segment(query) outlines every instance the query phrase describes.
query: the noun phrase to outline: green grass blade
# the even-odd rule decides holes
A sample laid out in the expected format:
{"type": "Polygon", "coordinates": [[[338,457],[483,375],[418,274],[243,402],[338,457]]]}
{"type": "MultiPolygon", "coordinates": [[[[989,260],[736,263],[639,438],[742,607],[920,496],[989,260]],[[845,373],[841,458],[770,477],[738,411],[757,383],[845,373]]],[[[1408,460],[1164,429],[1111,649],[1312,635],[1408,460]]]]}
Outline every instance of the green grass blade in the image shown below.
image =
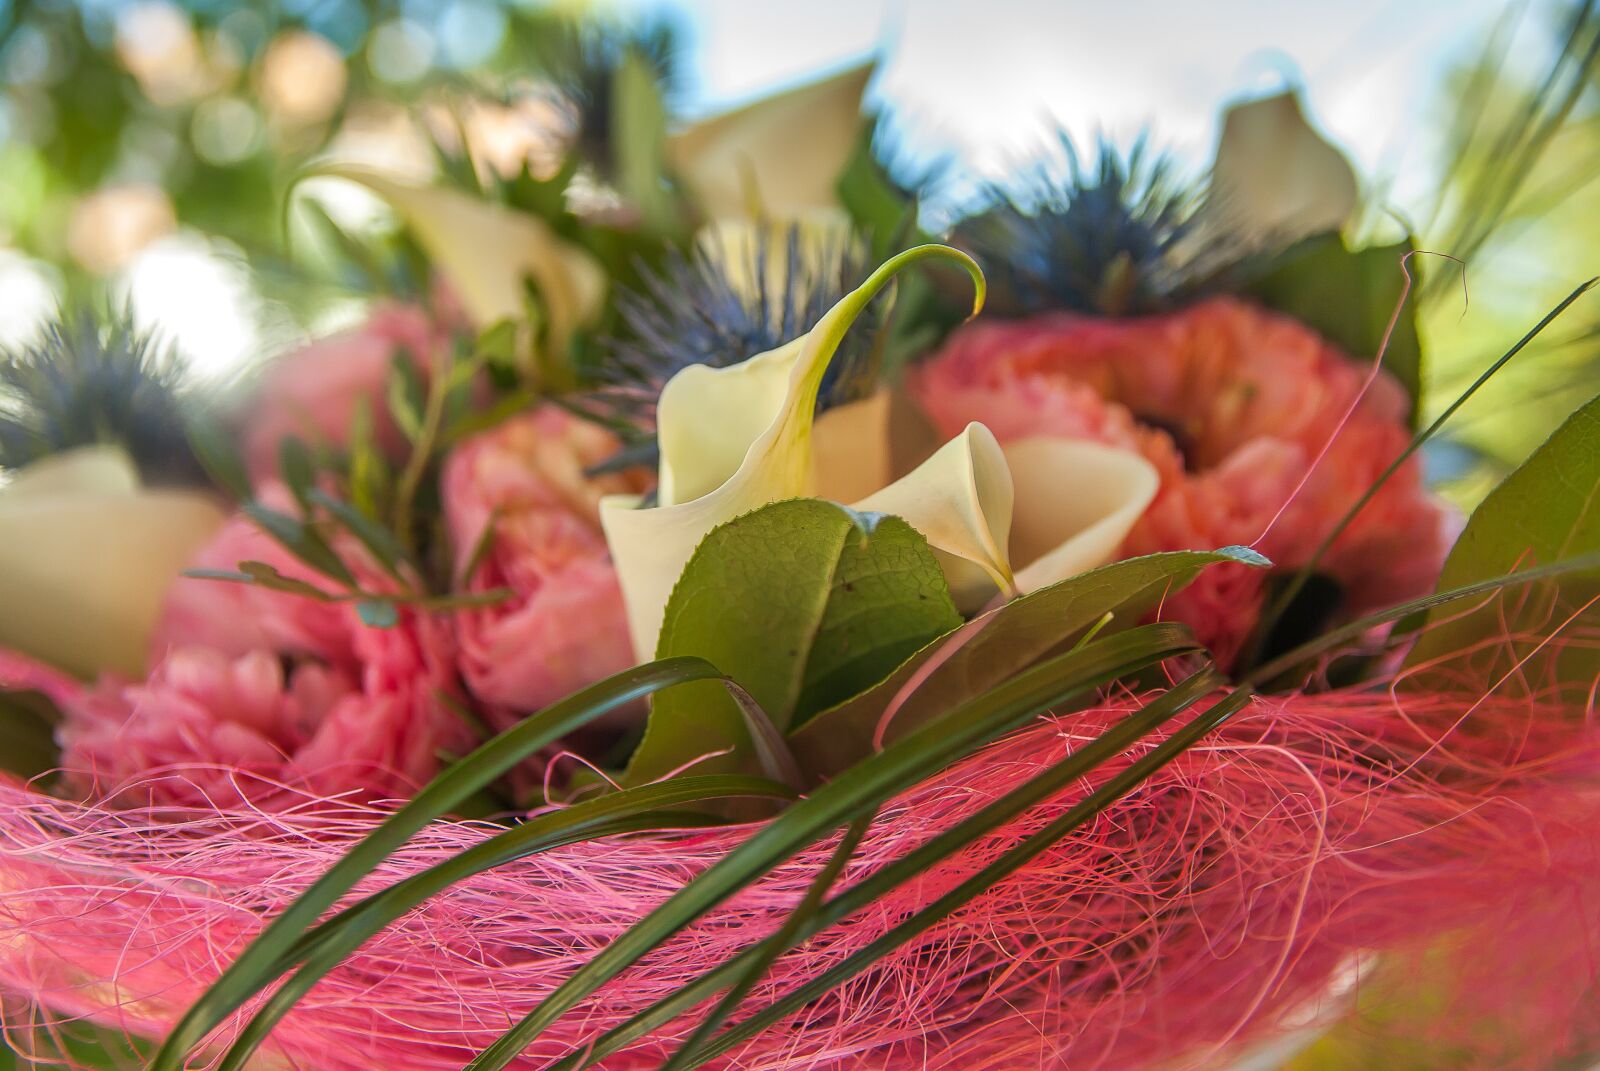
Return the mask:
{"type": "MultiPolygon", "coordinates": [[[[1041,802],[1063,790],[1171,720],[1222,685],[1224,680],[1211,668],[1192,675],[1036,777],[858,883],[828,903],[797,932],[796,939],[802,940],[858,911],[1041,802]]],[[[687,986],[601,1036],[583,1051],[556,1062],[547,1071],[578,1071],[592,1065],[679,1016],[726,985],[751,957],[758,955],[770,941],[747,948],[687,986]]]]}
{"type": "Polygon", "coordinates": [[[274,993],[239,1034],[218,1065],[218,1071],[237,1071],[306,992],[376,933],[436,893],[478,873],[556,847],[624,833],[718,825],[727,821],[714,815],[666,809],[700,802],[738,798],[792,799],[795,793],[786,786],[760,778],[722,775],[683,778],[614,793],[534,817],[363,900],[311,930],[277,966],[281,972],[299,963],[305,964],[274,993]]]}
{"type": "Polygon", "coordinates": [[[1364,492],[1320,541],[1306,561],[1264,613],[1255,630],[1258,642],[1263,641],[1314,573],[1326,553],[1377,493],[1414,453],[1433,437],[1447,421],[1513,358],[1525,348],[1571,305],[1600,282],[1600,277],[1582,283],[1549,312],[1514,345],[1495,361],[1425,428],[1417,433],[1406,447],[1369,485],[1364,492]]]}
{"type": "Polygon", "coordinates": [[[694,1052],[683,1069],[696,1068],[804,1007],[809,1002],[865,970],[891,952],[942,921],[1087,823],[1189,748],[1248,703],[1252,694],[1240,688],[1200,715],[1041,830],[867,946],[745,1020],[694,1052]]]}
{"type": "Polygon", "coordinates": [[[1594,553],[1485,580],[1394,605],[1339,626],[1251,670],[1240,682],[1251,686],[1274,679],[1313,657],[1356,639],[1371,629],[1449,603],[1481,595],[1491,595],[1503,589],[1600,567],[1600,553],[1594,553]]]}
{"type": "Polygon", "coordinates": [[[147,1071],[179,1071],[185,1055],[226,1017],[277,975],[273,966],[294,944],[298,937],[344,894],[431,821],[447,813],[517,765],[528,756],[608,712],[670,686],[693,681],[722,679],[714,666],[700,659],[684,657],[649,663],[609,678],[520,722],[441,773],[416,796],[346,854],[257,936],[172,1029],[147,1071]]]}
{"type": "Polygon", "coordinates": [[[863,815],[894,795],[1056,705],[1174,655],[1198,650],[1186,627],[1158,623],[1134,629],[1038,665],[853,766],[772,821],[756,830],[748,839],[606,947],[468,1065],[469,1071],[499,1071],[568,1011],[679,930],[832,830],[863,815]]]}

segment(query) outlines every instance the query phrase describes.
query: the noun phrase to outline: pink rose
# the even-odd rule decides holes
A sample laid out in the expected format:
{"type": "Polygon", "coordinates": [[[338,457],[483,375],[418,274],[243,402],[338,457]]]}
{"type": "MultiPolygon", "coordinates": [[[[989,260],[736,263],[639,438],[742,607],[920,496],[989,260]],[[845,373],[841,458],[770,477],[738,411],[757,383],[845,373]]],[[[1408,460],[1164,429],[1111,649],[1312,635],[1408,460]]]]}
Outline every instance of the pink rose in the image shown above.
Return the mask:
{"type": "MultiPolygon", "coordinates": [[[[1041,433],[1085,438],[1140,451],[1161,472],[1162,488],[1123,546],[1127,556],[1176,549],[1210,549],[1231,544],[1254,545],[1283,571],[1303,565],[1322,538],[1409,441],[1403,392],[1390,377],[1381,374],[1342,428],[1339,423],[1360,391],[1367,372],[1299,322],[1233,299],[1214,299],[1175,313],[1127,320],[1056,313],[1016,322],[978,323],[957,331],[914,380],[916,395],[939,429],[950,435],[974,420],[986,422],[1002,441],[1041,433]],[[1312,464],[1331,436],[1333,444],[1313,471],[1312,464]]],[[[1407,463],[1333,545],[1318,567],[1341,585],[1345,614],[1404,599],[1430,589],[1448,544],[1448,514],[1423,488],[1418,465],[1407,463]]],[[[1255,625],[1265,595],[1263,575],[1253,569],[1214,568],[1167,602],[1165,616],[1189,622],[1226,665],[1255,625]]]]}
{"type": "Polygon", "coordinates": [[[472,592],[508,587],[513,595],[500,603],[457,613],[461,671],[471,691],[484,702],[518,711],[532,711],[634,663],[621,593],[598,521],[598,504],[602,495],[645,491],[649,478],[637,473],[587,478],[585,469],[613,454],[618,444],[610,432],[549,405],[511,420],[458,446],[446,463],[442,483],[445,515],[459,574],[466,570],[489,525],[493,526],[485,550],[463,585],[472,592]]]}
{"type": "MultiPolygon", "coordinates": [[[[140,792],[163,802],[274,805],[293,799],[289,789],[368,800],[408,796],[439,771],[442,756],[465,754],[478,740],[451,703],[461,699],[455,666],[456,648],[448,619],[402,607],[395,627],[365,626],[349,603],[328,603],[253,586],[185,577],[175,584],[156,632],[151,676],[138,684],[109,679],[64,702],[63,765],[78,782],[103,795],[136,781],[140,792]]],[[[266,561],[287,576],[330,587],[242,516],[230,520],[194,564],[231,570],[240,560],[266,561]]],[[[340,539],[335,546],[367,591],[391,591],[393,582],[369,563],[357,547],[340,539]]],[[[267,484],[260,496],[270,505],[285,506],[283,488],[267,484]]]]}
{"type": "Polygon", "coordinates": [[[417,306],[386,304],[376,307],[361,326],[315,341],[270,363],[252,406],[245,434],[245,454],[249,471],[257,481],[277,473],[279,444],[287,436],[338,447],[348,444],[352,417],[358,400],[366,399],[379,443],[387,449],[398,450],[403,442],[387,411],[386,386],[394,358],[405,354],[425,369],[434,363],[437,353],[448,344],[448,332],[417,306]]]}

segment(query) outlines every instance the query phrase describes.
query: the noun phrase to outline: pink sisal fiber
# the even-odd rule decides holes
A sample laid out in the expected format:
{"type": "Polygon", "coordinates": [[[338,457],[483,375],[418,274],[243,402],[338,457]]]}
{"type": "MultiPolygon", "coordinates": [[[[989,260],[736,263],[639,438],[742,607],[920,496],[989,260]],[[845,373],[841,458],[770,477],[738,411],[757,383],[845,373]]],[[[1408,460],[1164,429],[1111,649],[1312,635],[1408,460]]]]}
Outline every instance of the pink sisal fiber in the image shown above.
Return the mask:
{"type": "MultiPolygon", "coordinates": [[[[1542,698],[1390,692],[1264,697],[1070,838],[870,970],[713,1066],[747,1071],[1207,1067],[1234,1046],[1290,1029],[1361,954],[1399,958],[1468,932],[1462,968],[1478,979],[1458,1034],[1437,1039],[1479,1054],[1479,1067],[1515,1067],[1501,1035],[1485,1039],[1471,1024],[1491,1015],[1517,1040],[1516,1059],[1532,1067],[1589,1031],[1577,1001],[1600,972],[1599,736],[1591,719],[1542,698]]],[[[14,782],[0,787],[0,985],[64,1019],[79,1016],[137,1035],[158,1036],[262,925],[374,824],[380,811],[311,796],[287,811],[117,809],[58,801],[14,782]]],[[[612,839],[552,851],[468,880],[398,921],[316,988],[276,1032],[262,1066],[338,1071],[457,1068],[610,940],[748,834],[748,827],[697,834],[612,839]]],[[[830,851],[822,843],[714,911],[605,989],[532,1046],[517,1067],[543,1067],[776,927],[830,851]]],[[[1020,784],[1136,707],[1137,697],[1116,693],[1094,709],[1043,719],[891,802],[840,880],[841,889],[1020,784]]],[[[744,1009],[760,1007],[869,942],[1082,798],[1080,784],[779,960],[744,1009]]],[[[436,822],[362,886],[367,894],[483,839],[493,827],[471,822],[436,822]]],[[[693,1027],[683,1019],[602,1065],[612,1071],[654,1068],[693,1027]]]]}

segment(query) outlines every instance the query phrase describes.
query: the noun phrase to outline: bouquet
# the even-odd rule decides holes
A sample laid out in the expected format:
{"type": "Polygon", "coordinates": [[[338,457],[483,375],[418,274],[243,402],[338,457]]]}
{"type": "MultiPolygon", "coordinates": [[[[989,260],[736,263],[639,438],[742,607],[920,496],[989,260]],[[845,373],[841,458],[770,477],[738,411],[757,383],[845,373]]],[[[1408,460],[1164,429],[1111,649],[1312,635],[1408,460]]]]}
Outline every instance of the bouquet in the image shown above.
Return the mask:
{"type": "Polygon", "coordinates": [[[1434,1006],[1413,1043],[1485,1067],[1548,1063],[1593,1041],[1600,741],[1593,719],[1598,400],[1580,409],[1464,518],[1426,487],[1418,454],[1456,408],[1424,423],[1411,242],[1349,245],[1358,179],[1287,94],[1231,107],[1205,185],[1140,146],[996,190],[942,236],[920,233],[914,188],[858,113],[868,71],[856,69],[694,126],[672,129],[642,41],[590,54],[606,77],[565,87],[577,119],[560,160],[503,173],[444,147],[445,178],[431,187],[332,159],[314,173],[363,185],[392,205],[406,236],[371,273],[396,282],[361,325],[272,362],[236,413],[193,399],[158,344],[123,325],[68,322],[6,364],[0,637],[8,774],[0,787],[0,990],[17,1050],[82,1064],[91,1045],[146,1066],[370,1068],[1167,1068],[1284,1061],[1375,992],[1434,1006]]]}

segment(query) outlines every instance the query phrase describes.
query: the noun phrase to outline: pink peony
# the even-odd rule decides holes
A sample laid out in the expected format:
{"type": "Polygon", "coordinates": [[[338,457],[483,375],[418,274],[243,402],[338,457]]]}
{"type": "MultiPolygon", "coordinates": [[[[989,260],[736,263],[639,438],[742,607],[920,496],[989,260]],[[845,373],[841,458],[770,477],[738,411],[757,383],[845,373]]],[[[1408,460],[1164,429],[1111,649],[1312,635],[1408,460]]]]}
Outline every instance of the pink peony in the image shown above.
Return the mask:
{"type": "Polygon", "coordinates": [[[367,399],[380,445],[398,450],[401,436],[387,415],[385,391],[393,359],[404,354],[428,368],[448,342],[448,333],[417,306],[387,304],[376,307],[361,326],[315,341],[274,361],[268,368],[251,409],[245,435],[245,454],[250,474],[259,481],[277,472],[279,444],[285,437],[297,437],[308,442],[342,446],[348,443],[352,416],[359,399],[367,399]]]}
{"type": "MultiPolygon", "coordinates": [[[[1140,451],[1162,474],[1162,490],[1123,546],[1126,554],[1252,544],[1285,571],[1295,569],[1408,442],[1404,395],[1394,380],[1381,373],[1343,427],[1339,423],[1362,389],[1367,372],[1298,322],[1233,299],[1213,299],[1176,313],[1132,320],[1053,314],[1016,322],[978,323],[958,330],[915,379],[916,395],[939,429],[951,435],[972,420],[985,422],[1002,441],[1039,434],[1085,438],[1140,451]],[[1301,488],[1300,483],[1331,436],[1333,443],[1301,488]]],[[[1448,513],[1424,491],[1418,466],[1410,462],[1386,484],[1322,559],[1319,569],[1341,585],[1345,614],[1404,599],[1429,590],[1448,544],[1448,513]]],[[[1240,568],[1213,568],[1165,605],[1166,616],[1190,622],[1224,663],[1234,660],[1262,610],[1265,588],[1260,572],[1240,568]]]]}
{"type": "Polygon", "coordinates": [[[610,455],[618,445],[611,433],[548,405],[511,420],[460,445],[446,462],[442,483],[444,510],[459,573],[465,572],[491,523],[486,549],[463,585],[475,592],[508,587],[513,596],[497,604],[457,613],[461,671],[471,691],[484,702],[520,711],[532,711],[634,663],[621,593],[598,520],[598,502],[604,494],[645,491],[648,477],[638,474],[586,477],[583,470],[610,455]]]}
{"type": "MultiPolygon", "coordinates": [[[[407,796],[436,773],[444,755],[465,753],[476,740],[450,701],[459,694],[454,666],[456,651],[448,621],[403,608],[394,628],[365,626],[348,603],[333,604],[251,586],[188,578],[177,581],[157,629],[151,677],[134,685],[110,679],[66,702],[62,730],[63,766],[79,783],[102,795],[139,781],[140,791],[161,802],[274,805],[290,789],[367,800],[407,796]]],[[[195,565],[231,569],[242,559],[264,560],[286,575],[328,586],[243,517],[227,523],[195,565]]],[[[356,547],[337,545],[367,590],[383,591],[391,582],[368,565],[356,547]]],[[[284,490],[269,484],[261,495],[268,503],[282,503],[284,490]]]]}

